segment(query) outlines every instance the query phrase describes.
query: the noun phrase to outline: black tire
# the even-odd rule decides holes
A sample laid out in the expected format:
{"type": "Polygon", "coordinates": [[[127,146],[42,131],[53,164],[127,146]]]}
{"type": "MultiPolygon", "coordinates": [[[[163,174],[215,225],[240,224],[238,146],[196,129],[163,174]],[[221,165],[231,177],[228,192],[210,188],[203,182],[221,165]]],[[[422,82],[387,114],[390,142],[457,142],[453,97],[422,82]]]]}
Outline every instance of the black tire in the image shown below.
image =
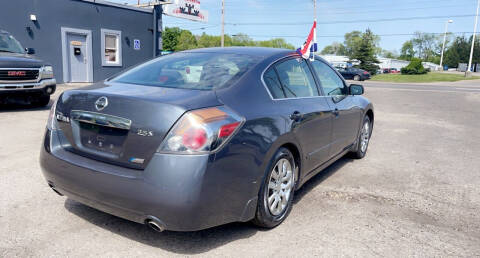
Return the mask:
{"type": "MultiPolygon", "coordinates": [[[[289,214],[291,210],[293,205],[293,201],[297,179],[296,166],[294,158],[292,154],[288,149],[284,148],[280,148],[275,154],[272,159],[267,171],[260,190],[258,200],[257,209],[255,217],[252,221],[256,226],[267,228],[273,228],[277,226],[283,222],[289,214]],[[281,159],[285,159],[290,162],[293,175],[293,185],[289,193],[289,197],[287,203],[285,207],[280,214],[276,215],[272,214],[268,205],[268,196],[271,191],[268,186],[277,164],[281,159]]],[[[276,204],[280,206],[280,201],[276,204]]]]}
{"type": "Polygon", "coordinates": [[[353,81],[361,81],[361,76],[359,75],[355,75],[353,79],[355,80],[353,81]]]}
{"type": "Polygon", "coordinates": [[[354,158],[359,159],[360,159],[364,158],[367,152],[369,143],[372,132],[372,124],[369,117],[365,116],[361,127],[357,141],[356,147],[353,151],[352,153],[354,158]],[[366,123],[368,124],[368,139],[366,143],[366,145],[364,149],[362,149],[362,141],[365,136],[364,132],[364,128],[366,123]]]}
{"type": "Polygon", "coordinates": [[[50,95],[40,95],[33,103],[33,105],[37,107],[44,107],[48,105],[50,101],[50,95]]]}

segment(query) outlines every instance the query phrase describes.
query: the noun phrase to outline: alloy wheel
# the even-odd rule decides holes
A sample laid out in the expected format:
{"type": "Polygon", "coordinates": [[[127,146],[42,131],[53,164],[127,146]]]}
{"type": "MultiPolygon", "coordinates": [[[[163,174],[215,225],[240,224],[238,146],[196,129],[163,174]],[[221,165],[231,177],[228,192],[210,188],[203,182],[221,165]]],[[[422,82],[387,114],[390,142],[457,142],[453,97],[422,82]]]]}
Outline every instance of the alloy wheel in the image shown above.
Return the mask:
{"type": "Polygon", "coordinates": [[[368,146],[369,141],[370,137],[370,124],[369,122],[365,122],[363,128],[362,127],[361,138],[361,151],[364,152],[365,152],[368,146]]]}
{"type": "Polygon", "coordinates": [[[277,216],[283,213],[287,207],[293,189],[294,183],[294,176],[293,169],[292,165],[288,159],[282,158],[277,162],[272,171],[268,183],[268,209],[272,215],[277,216]]]}

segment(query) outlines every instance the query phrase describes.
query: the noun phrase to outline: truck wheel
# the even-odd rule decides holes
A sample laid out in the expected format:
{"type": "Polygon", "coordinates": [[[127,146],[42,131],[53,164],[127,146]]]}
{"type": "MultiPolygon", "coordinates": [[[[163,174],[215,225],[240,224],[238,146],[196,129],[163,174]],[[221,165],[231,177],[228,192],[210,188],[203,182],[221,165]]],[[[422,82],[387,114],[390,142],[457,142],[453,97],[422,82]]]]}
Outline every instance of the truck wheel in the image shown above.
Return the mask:
{"type": "Polygon", "coordinates": [[[37,99],[36,99],[34,103],[33,102],[34,106],[39,107],[44,107],[48,105],[50,101],[50,95],[42,95],[37,99]]]}

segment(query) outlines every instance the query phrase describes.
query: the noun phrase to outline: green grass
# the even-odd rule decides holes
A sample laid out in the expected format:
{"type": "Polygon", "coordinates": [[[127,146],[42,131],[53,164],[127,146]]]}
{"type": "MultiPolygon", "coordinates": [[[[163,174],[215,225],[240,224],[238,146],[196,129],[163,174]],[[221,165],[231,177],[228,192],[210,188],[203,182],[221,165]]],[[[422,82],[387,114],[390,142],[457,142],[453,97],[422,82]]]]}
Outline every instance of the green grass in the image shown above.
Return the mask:
{"type": "Polygon", "coordinates": [[[429,72],[431,73],[420,75],[413,75],[391,74],[381,74],[373,76],[371,80],[374,81],[395,82],[400,83],[418,83],[439,82],[452,82],[464,80],[469,80],[480,79],[478,76],[473,76],[466,79],[464,75],[458,74],[445,73],[435,72],[429,72]]]}

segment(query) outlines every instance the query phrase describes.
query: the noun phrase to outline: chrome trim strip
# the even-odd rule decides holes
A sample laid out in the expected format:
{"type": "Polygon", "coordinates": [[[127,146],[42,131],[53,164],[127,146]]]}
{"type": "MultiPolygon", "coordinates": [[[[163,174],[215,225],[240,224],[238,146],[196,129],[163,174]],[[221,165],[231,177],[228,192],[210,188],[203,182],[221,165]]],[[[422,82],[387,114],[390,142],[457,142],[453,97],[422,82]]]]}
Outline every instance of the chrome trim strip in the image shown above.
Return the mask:
{"type": "Polygon", "coordinates": [[[40,89],[44,88],[48,86],[56,85],[56,80],[54,79],[44,79],[39,82],[27,83],[20,83],[22,82],[14,83],[1,83],[0,81],[0,92],[3,90],[21,90],[36,89],[40,89]]]}
{"type": "Polygon", "coordinates": [[[0,70],[40,70],[41,68],[42,67],[32,68],[23,68],[14,67],[10,68],[0,68],[0,70]]]}
{"type": "Polygon", "coordinates": [[[128,119],[115,116],[98,113],[93,112],[76,110],[72,110],[70,113],[71,120],[92,124],[119,129],[130,130],[132,121],[128,119]]]}

